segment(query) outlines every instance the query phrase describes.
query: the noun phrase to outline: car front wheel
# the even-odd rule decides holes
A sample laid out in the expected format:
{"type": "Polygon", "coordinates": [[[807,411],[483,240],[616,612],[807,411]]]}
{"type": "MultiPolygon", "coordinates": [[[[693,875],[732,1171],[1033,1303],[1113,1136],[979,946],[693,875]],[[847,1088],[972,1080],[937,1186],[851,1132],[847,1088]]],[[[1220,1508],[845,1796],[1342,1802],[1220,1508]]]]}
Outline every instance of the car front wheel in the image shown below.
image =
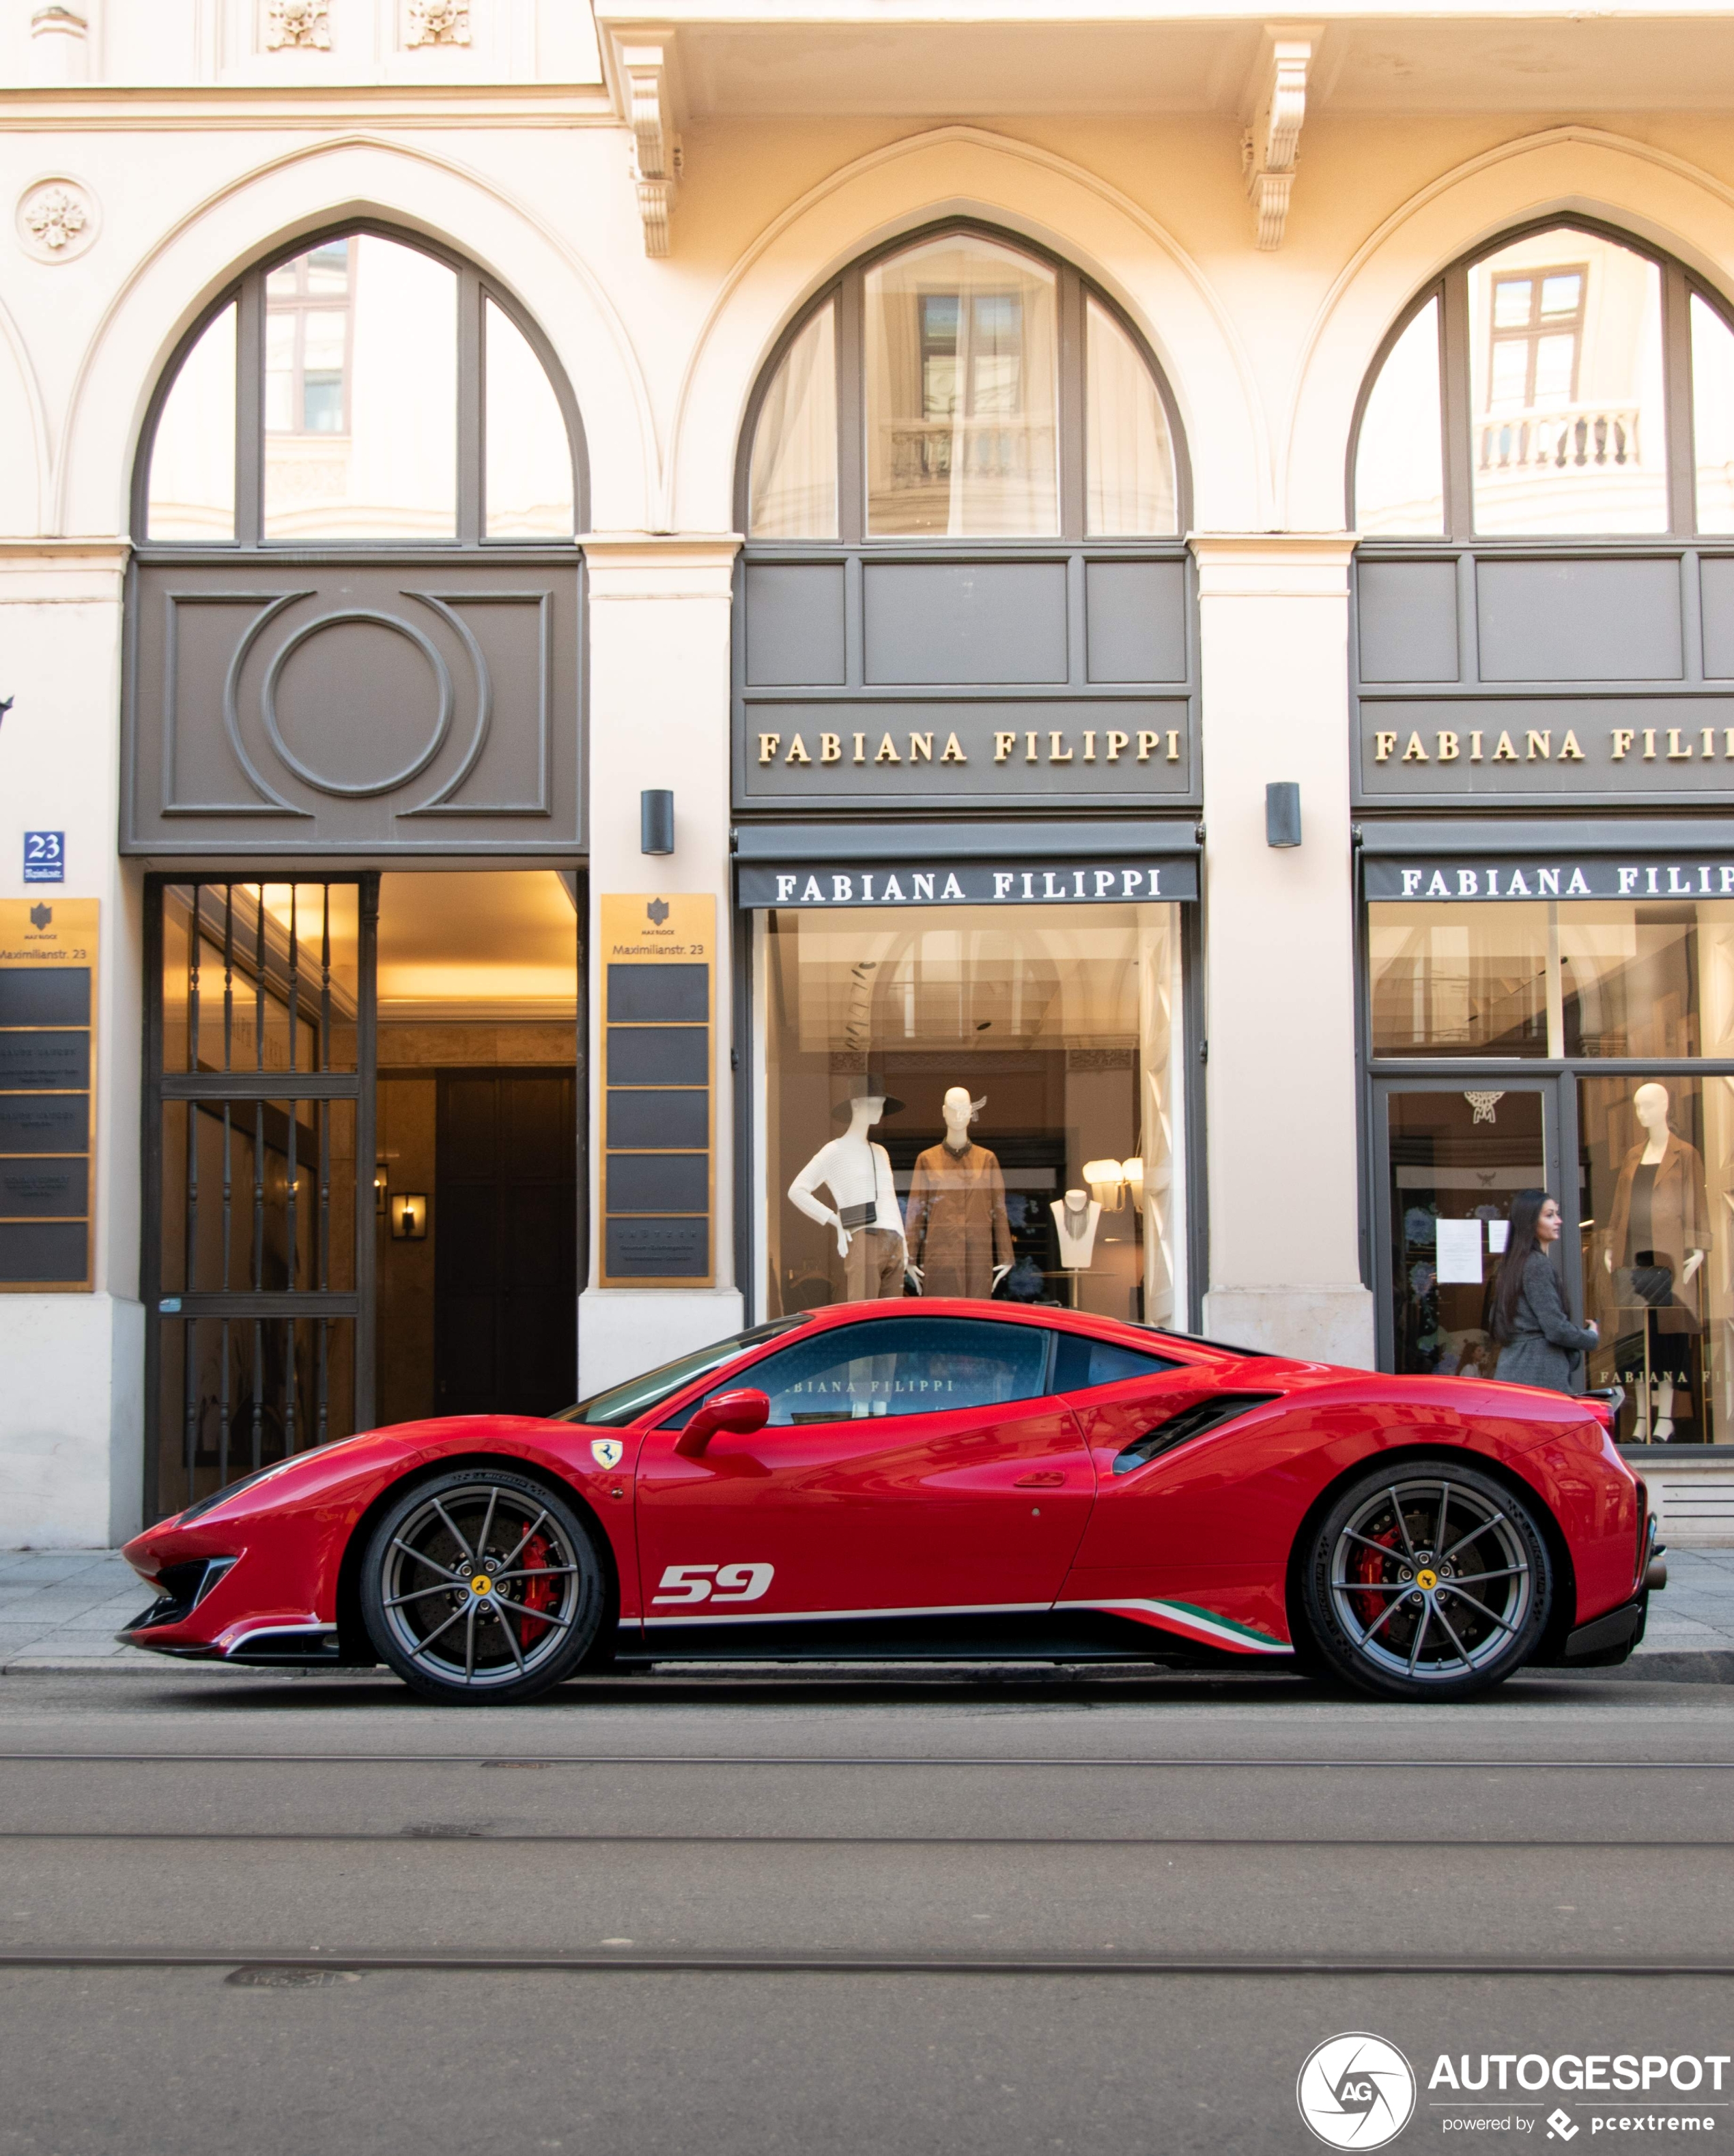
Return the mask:
{"type": "Polygon", "coordinates": [[[374,1650],[406,1683],[424,1697],[448,1704],[501,1704],[532,1698],[572,1675],[595,1639],[605,1604],[605,1578],[594,1542],[576,1508],[538,1481],[508,1471],[469,1468],[413,1486],[381,1519],[370,1540],[361,1573],[362,1603],[374,1650]]]}
{"type": "Polygon", "coordinates": [[[1319,1656],[1332,1671],[1365,1691],[1405,1700],[1454,1700],[1480,1694],[1515,1672],[1533,1655],[1548,1622],[1554,1587],[1548,1552],[1533,1506],[1502,1483],[1461,1461],[1441,1458],[1371,1468],[1346,1485],[1313,1531],[1302,1558],[1305,1616],[1319,1656]]]}

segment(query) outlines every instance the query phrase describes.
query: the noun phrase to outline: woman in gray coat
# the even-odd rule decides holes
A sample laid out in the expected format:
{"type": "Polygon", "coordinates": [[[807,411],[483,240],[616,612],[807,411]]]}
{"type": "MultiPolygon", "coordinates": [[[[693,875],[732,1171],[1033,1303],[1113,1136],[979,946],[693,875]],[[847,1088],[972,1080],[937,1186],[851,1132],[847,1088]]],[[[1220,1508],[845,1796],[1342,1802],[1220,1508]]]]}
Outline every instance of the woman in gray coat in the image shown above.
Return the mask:
{"type": "Polygon", "coordinates": [[[1495,1373],[1500,1380],[1572,1394],[1577,1389],[1573,1379],[1579,1358],[1599,1341],[1595,1323],[1581,1327],[1572,1322],[1567,1310],[1559,1278],[1547,1252],[1561,1235],[1562,1219],[1556,1200],[1542,1190],[1531,1189],[1519,1193],[1512,1205],[1508,1241],[1495,1288],[1490,1316],[1491,1331],[1501,1347],[1495,1373]]]}

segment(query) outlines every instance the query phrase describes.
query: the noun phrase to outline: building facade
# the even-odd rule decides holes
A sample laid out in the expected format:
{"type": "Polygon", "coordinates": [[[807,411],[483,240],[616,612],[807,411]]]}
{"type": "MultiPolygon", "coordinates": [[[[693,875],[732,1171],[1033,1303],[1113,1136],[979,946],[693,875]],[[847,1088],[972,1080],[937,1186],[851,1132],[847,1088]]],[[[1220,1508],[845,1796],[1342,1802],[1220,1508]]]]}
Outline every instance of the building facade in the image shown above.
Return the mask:
{"type": "Polygon", "coordinates": [[[0,18],[0,150],[13,206],[0,323],[0,1518],[11,1543],[101,1544],[235,1474],[379,1419],[560,1403],[765,1318],[846,1296],[996,1293],[1401,1371],[1490,1370],[1486,1304],[1517,1190],[1559,1194],[1565,1280],[1675,1539],[1734,1532],[1734,29],[1718,17],[1329,10],[1297,24],[1249,13],[925,5],[457,0],[20,0],[0,18]]]}

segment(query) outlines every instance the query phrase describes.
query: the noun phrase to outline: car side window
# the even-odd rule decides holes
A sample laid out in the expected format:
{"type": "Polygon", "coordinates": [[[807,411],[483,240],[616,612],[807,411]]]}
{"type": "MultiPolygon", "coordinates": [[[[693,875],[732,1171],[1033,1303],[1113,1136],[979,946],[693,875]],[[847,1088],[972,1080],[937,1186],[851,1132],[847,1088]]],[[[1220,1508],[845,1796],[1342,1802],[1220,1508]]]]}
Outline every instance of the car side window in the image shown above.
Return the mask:
{"type": "Polygon", "coordinates": [[[978,1320],[935,1317],[871,1320],[825,1330],[762,1359],[733,1383],[763,1389],[770,1401],[769,1425],[784,1426],[981,1408],[1041,1397],[1047,1389],[1046,1377],[1049,1335],[1045,1328],[978,1320]]]}
{"type": "Polygon", "coordinates": [[[1059,1394],[1071,1394],[1140,1377],[1151,1377],[1186,1367],[1176,1359],[1135,1350],[1078,1334],[1062,1333],[1057,1336],[1056,1374],[1053,1389],[1059,1394]]]}

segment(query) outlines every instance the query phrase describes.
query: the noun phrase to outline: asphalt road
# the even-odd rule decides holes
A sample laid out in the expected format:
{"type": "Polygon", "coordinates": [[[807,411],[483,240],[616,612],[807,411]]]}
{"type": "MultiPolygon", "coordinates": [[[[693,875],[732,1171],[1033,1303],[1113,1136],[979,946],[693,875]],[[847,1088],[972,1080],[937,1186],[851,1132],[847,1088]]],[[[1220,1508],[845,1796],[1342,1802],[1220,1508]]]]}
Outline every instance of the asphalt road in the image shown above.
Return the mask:
{"type": "Polygon", "coordinates": [[[1535,1677],[1466,1709],[1387,1708],[1276,1678],[955,1675],[630,1680],[576,1685],[527,1710],[430,1710],[383,1679],[175,1671],[0,1680],[0,2156],[285,2156],[353,2150],[872,2152],[1256,2152],[1317,2148],[1295,2106],[1296,2073],[1313,2046],[1341,2031],[1369,2030],[1397,2045],[1418,2072],[1415,2116],[1392,2147],[1433,2151],[1473,2141],[1667,2149],[1734,2133],[1734,2064],[1683,2097],[1692,2057],[1734,2051],[1734,1686],[1675,1680],[1669,1675],[1535,1677]],[[1657,2060],[1648,2097],[1518,2088],[1470,2097],[1436,2070],[1485,2053],[1540,2062],[1602,2053],[1657,2060]]]}

